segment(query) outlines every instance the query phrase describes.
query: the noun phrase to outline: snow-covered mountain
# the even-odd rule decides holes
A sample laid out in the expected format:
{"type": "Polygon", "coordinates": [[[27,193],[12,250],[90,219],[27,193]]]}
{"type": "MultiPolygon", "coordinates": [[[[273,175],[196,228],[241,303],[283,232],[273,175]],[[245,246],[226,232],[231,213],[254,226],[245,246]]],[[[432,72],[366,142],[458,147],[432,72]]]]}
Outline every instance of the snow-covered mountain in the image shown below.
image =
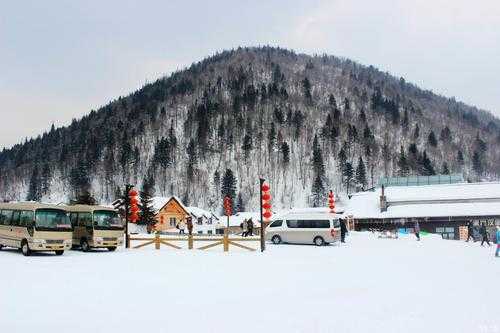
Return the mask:
{"type": "Polygon", "coordinates": [[[63,128],[54,128],[42,135],[0,153],[0,199],[18,200],[33,199],[64,201],[83,191],[90,191],[100,202],[110,202],[118,195],[124,184],[131,183],[141,189],[145,183],[159,196],[177,195],[188,205],[216,209],[221,206],[221,183],[227,169],[231,169],[236,179],[235,190],[241,204],[249,211],[258,205],[258,177],[264,177],[270,182],[274,206],[278,209],[322,203],[328,188],[340,193],[370,187],[382,176],[457,172],[471,179],[496,177],[500,170],[499,121],[490,114],[451,99],[436,95],[376,69],[332,56],[309,56],[278,48],[260,47],[225,51],[150,84],[126,97],[121,97],[63,128]]]}

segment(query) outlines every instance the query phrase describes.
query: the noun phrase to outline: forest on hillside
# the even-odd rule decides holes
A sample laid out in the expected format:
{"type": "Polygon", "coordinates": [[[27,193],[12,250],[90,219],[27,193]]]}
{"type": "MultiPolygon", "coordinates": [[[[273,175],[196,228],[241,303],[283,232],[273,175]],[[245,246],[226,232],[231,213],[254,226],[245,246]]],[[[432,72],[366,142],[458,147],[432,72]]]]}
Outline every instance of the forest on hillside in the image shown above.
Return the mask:
{"type": "Polygon", "coordinates": [[[327,190],[345,194],[372,188],[381,176],[429,175],[457,173],[472,181],[495,179],[500,171],[500,122],[489,113],[428,91],[370,66],[364,66],[349,60],[328,55],[311,56],[273,47],[255,47],[226,51],[205,59],[185,69],[146,85],[128,96],[119,98],[64,127],[52,128],[39,137],[30,139],[0,153],[0,200],[40,200],[52,202],[68,201],[84,193],[90,193],[98,202],[109,203],[119,196],[125,184],[135,184],[138,188],[159,196],[177,195],[186,204],[217,210],[221,207],[223,194],[230,194],[241,209],[254,209],[258,206],[259,176],[270,182],[274,207],[311,206],[326,205],[327,190]]]}

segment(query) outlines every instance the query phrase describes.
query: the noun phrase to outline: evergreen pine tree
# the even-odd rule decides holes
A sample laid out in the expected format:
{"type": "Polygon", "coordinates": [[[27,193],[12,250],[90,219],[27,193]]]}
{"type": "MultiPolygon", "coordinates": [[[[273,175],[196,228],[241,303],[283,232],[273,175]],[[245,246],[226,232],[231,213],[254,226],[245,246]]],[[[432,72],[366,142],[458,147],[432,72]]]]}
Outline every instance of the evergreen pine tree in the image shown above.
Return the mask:
{"type": "Polygon", "coordinates": [[[233,201],[233,203],[236,196],[236,190],[237,180],[235,176],[234,175],[232,170],[228,168],[226,170],[222,180],[221,189],[222,198],[229,196],[233,201]]]}
{"type": "Polygon", "coordinates": [[[197,155],[196,148],[195,144],[193,140],[190,140],[189,144],[187,148],[188,163],[187,168],[187,174],[188,180],[192,181],[194,177],[196,164],[197,164],[197,155]]]}
{"type": "Polygon", "coordinates": [[[450,172],[447,162],[443,162],[442,168],[442,172],[440,172],[444,175],[449,175],[450,173],[450,172]]]}
{"type": "Polygon", "coordinates": [[[323,201],[325,200],[325,188],[324,184],[323,179],[320,175],[316,175],[313,182],[311,191],[312,195],[313,203],[312,201],[313,207],[318,207],[323,205],[323,201]]]}
{"type": "Polygon", "coordinates": [[[366,168],[363,160],[361,156],[359,158],[358,165],[356,169],[356,181],[358,185],[360,185],[363,190],[364,190],[367,184],[366,173],[366,168]]]}
{"type": "Polygon", "coordinates": [[[351,185],[354,179],[354,169],[351,163],[350,162],[346,162],[344,168],[342,172],[343,180],[345,186],[347,191],[348,196],[349,194],[351,185]]]}
{"type": "Polygon", "coordinates": [[[42,197],[42,194],[40,178],[38,165],[35,164],[32,173],[30,180],[28,192],[26,199],[28,201],[40,201],[42,197]]]}
{"type": "Polygon", "coordinates": [[[472,163],[473,169],[478,177],[482,176],[483,172],[484,172],[482,158],[481,159],[481,154],[477,151],[476,150],[473,152],[472,163]]]}
{"type": "Polygon", "coordinates": [[[243,212],[245,211],[245,207],[241,193],[242,192],[238,193],[236,207],[236,212],[243,212]]]}
{"type": "Polygon", "coordinates": [[[252,142],[252,137],[247,133],[244,137],[242,147],[244,153],[244,157],[246,161],[247,160],[251,151],[253,147],[252,142]]]}
{"type": "Polygon", "coordinates": [[[152,205],[152,201],[153,189],[154,185],[152,177],[149,177],[144,180],[143,185],[142,191],[140,191],[139,196],[140,203],[139,204],[140,211],[138,224],[147,225],[151,227],[157,222],[155,216],[154,209],[152,205]]]}
{"type": "Polygon", "coordinates": [[[283,163],[285,167],[288,166],[288,165],[290,161],[290,149],[288,143],[285,141],[283,141],[281,146],[281,150],[283,158],[283,163]]]}
{"type": "Polygon", "coordinates": [[[428,142],[431,147],[437,147],[437,140],[435,135],[433,131],[431,129],[431,131],[428,136],[428,142]]]}
{"type": "Polygon", "coordinates": [[[315,174],[324,177],[325,173],[325,169],[324,164],[323,157],[321,149],[317,135],[315,135],[313,143],[313,152],[312,161],[313,167],[315,174]]]}
{"type": "Polygon", "coordinates": [[[405,177],[409,175],[409,164],[406,156],[404,150],[403,146],[401,146],[400,149],[400,154],[398,162],[398,174],[403,177],[405,177]]]}
{"type": "Polygon", "coordinates": [[[415,126],[413,134],[413,137],[416,141],[419,138],[420,134],[420,129],[418,124],[418,122],[415,126]]]}

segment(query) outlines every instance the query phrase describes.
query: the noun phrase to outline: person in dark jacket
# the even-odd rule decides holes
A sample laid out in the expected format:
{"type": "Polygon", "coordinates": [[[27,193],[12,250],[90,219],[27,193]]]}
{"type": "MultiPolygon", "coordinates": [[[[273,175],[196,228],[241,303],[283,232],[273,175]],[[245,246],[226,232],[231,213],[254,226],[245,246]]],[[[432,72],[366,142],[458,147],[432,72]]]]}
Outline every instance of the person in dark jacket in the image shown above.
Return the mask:
{"type": "Polygon", "coordinates": [[[247,222],[247,231],[246,236],[253,236],[253,228],[254,228],[252,219],[250,218],[247,222]]]}
{"type": "Polygon", "coordinates": [[[186,226],[187,224],[188,234],[191,235],[192,235],[193,229],[193,225],[192,218],[190,215],[187,219],[186,226]]]}
{"type": "Polygon", "coordinates": [[[418,222],[415,222],[414,227],[415,236],[416,236],[418,241],[420,241],[420,227],[418,222]]]}
{"type": "Polygon", "coordinates": [[[467,243],[471,238],[475,243],[476,239],[475,241],[473,233],[474,232],[473,228],[473,224],[472,221],[469,221],[467,225],[468,235],[468,237],[466,241],[467,243]]]}
{"type": "Polygon", "coordinates": [[[489,246],[491,246],[490,242],[489,244],[488,233],[486,227],[487,226],[483,223],[480,229],[480,233],[482,237],[481,247],[482,246],[483,246],[485,241],[488,245],[489,246]]]}
{"type": "Polygon", "coordinates": [[[345,237],[347,233],[348,230],[347,229],[344,219],[339,219],[341,232],[341,242],[344,243],[345,243],[345,237]]]}

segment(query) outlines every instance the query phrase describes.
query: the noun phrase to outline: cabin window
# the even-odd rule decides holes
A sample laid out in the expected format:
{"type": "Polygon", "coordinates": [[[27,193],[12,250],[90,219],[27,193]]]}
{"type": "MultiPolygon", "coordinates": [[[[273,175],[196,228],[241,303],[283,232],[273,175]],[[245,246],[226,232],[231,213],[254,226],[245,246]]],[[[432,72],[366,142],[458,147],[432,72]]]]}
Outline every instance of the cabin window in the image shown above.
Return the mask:
{"type": "Polygon", "coordinates": [[[212,234],[212,230],[209,230],[208,229],[207,234],[211,235],[212,234]]]}
{"type": "Polygon", "coordinates": [[[198,231],[198,234],[203,234],[203,231],[198,231]]]}
{"type": "Polygon", "coordinates": [[[170,220],[170,226],[175,226],[177,225],[176,220],[176,218],[175,217],[171,217],[170,220]]]}

